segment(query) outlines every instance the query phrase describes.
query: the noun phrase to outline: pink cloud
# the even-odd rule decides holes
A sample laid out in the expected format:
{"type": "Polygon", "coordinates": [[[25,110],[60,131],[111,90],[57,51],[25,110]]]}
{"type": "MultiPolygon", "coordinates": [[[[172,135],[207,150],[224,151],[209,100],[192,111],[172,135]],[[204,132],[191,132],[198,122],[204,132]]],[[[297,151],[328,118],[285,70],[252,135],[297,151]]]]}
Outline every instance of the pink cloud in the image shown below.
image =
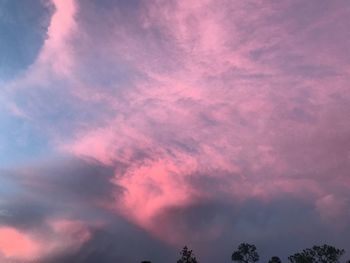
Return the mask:
{"type": "Polygon", "coordinates": [[[181,176],[181,170],[185,167],[177,166],[169,160],[164,160],[152,161],[144,163],[143,165],[129,169],[127,173],[120,179],[116,179],[116,183],[127,189],[123,197],[124,200],[119,204],[116,205],[121,208],[125,215],[125,216],[133,218],[137,223],[146,228],[150,228],[154,229],[156,227],[153,223],[152,217],[161,209],[166,206],[185,204],[191,199],[193,192],[186,184],[181,176]]]}
{"type": "Polygon", "coordinates": [[[51,18],[50,24],[47,30],[47,37],[34,63],[29,67],[25,73],[21,75],[16,79],[10,82],[5,84],[5,91],[10,94],[13,94],[29,87],[51,85],[58,79],[63,78],[72,78],[71,74],[74,66],[74,54],[72,46],[70,44],[77,29],[74,17],[77,11],[77,7],[75,0],[61,1],[53,0],[52,4],[55,10],[51,18]]]}
{"type": "Polygon", "coordinates": [[[86,242],[90,239],[90,233],[83,222],[71,220],[56,220],[48,222],[52,232],[50,235],[43,236],[40,232],[36,233],[32,232],[24,232],[15,228],[4,226],[0,228],[0,255],[4,257],[7,260],[13,260],[14,262],[33,261],[49,256],[68,251],[72,252],[77,250],[86,242]]]}
{"type": "MultiPolygon", "coordinates": [[[[288,61],[296,56],[307,56],[309,48],[296,43],[290,33],[290,24],[268,23],[268,19],[277,19],[280,10],[292,7],[282,4],[274,7],[266,3],[249,4],[231,1],[189,1],[185,3],[159,2],[144,4],[140,19],[141,28],[129,31],[123,30],[122,25],[113,24],[114,34],[105,35],[108,44],[100,48],[108,51],[106,57],[122,57],[147,77],[136,81],[130,88],[121,91],[120,97],[98,97],[119,116],[105,119],[105,126],[78,131],[75,138],[58,147],[78,156],[90,156],[110,165],[114,162],[125,163],[128,168],[124,174],[116,174],[115,183],[127,189],[123,200],[117,200],[122,203],[123,213],[133,221],[152,231],[158,226],[152,226],[152,218],[161,210],[169,206],[190,203],[191,199],[199,196],[216,198],[214,194],[191,189],[187,179],[209,174],[212,178],[228,182],[219,192],[229,195],[232,200],[254,198],[269,200],[284,193],[292,194],[307,199],[314,199],[322,195],[324,189],[320,186],[316,174],[302,180],[294,178],[294,160],[297,168],[301,163],[286,153],[286,145],[292,144],[293,133],[298,136],[296,140],[305,140],[304,133],[314,137],[323,124],[328,125],[327,117],[323,115],[321,105],[330,101],[329,81],[322,79],[301,78],[302,72],[297,72],[291,75],[287,66],[295,66],[288,61]],[[153,43],[151,32],[156,29],[162,32],[171,43],[169,48],[153,43]],[[300,92],[310,92],[310,98],[305,96],[305,102],[299,104],[300,92]],[[252,59],[254,52],[264,54],[263,59],[252,59]],[[312,118],[321,120],[315,127],[310,124],[312,118]],[[275,46],[281,46],[289,50],[282,54],[275,46]],[[138,34],[145,34],[144,41],[140,43],[138,34]],[[311,89],[296,88],[306,85],[311,89]],[[298,106],[306,110],[299,112],[298,106]]],[[[100,93],[81,84],[81,95],[88,91],[95,99],[100,93]]],[[[310,54],[309,60],[315,62],[319,61],[316,54],[310,54]]],[[[344,83],[339,83],[338,92],[346,87],[344,83]]],[[[317,152],[311,152],[311,158],[317,158],[317,152]]],[[[318,168],[310,166],[312,171],[318,168]]]]}
{"type": "Polygon", "coordinates": [[[37,65],[32,66],[42,68],[43,71],[45,67],[52,67],[53,73],[60,75],[67,75],[71,74],[73,63],[73,51],[70,45],[68,44],[73,34],[76,33],[76,24],[74,18],[74,16],[77,11],[77,6],[74,0],[65,1],[53,0],[53,3],[55,7],[55,12],[52,17],[50,25],[48,29],[48,37],[44,44],[41,52],[38,57],[37,65]]]}
{"type": "MultiPolygon", "coordinates": [[[[344,146],[348,144],[349,121],[343,119],[349,109],[346,103],[339,103],[337,96],[348,97],[348,66],[336,47],[330,52],[319,52],[333,45],[317,31],[329,24],[335,16],[344,13],[336,8],[333,15],[309,17],[310,22],[302,26],[303,30],[295,30],[303,20],[284,18],[295,8],[293,3],[218,1],[144,1],[131,23],[115,22],[123,14],[117,10],[107,10],[103,22],[94,10],[89,12],[88,20],[75,1],[54,1],[56,12],[52,18],[47,40],[37,61],[27,73],[27,77],[60,92],[63,85],[54,81],[62,77],[66,80],[65,101],[82,115],[72,116],[72,132],[61,131],[58,123],[53,136],[59,151],[81,157],[89,157],[116,168],[114,183],[125,188],[125,193],[115,203],[106,205],[161,238],[167,239],[154,223],[159,212],[171,206],[185,206],[198,199],[226,198],[233,202],[242,202],[254,197],[268,203],[278,196],[286,195],[311,201],[317,211],[324,211],[330,206],[342,207],[343,199],[324,186],[323,179],[330,178],[329,172],[340,166],[339,181],[348,182],[345,170],[349,154],[344,146]],[[225,182],[207,191],[200,183],[206,180],[225,182]],[[122,65],[131,71],[117,72],[122,65]],[[122,82],[122,78],[130,73],[130,80],[122,82]],[[313,39],[314,33],[322,43],[313,39]],[[191,181],[199,181],[195,187],[191,181]],[[126,169],[118,169],[120,164],[126,169]],[[87,116],[94,116],[91,121],[87,116]],[[74,19],[80,17],[79,23],[74,19]],[[106,68],[100,69],[106,63],[106,68]]],[[[213,237],[219,232],[214,226],[213,237]]]]}
{"type": "Polygon", "coordinates": [[[16,229],[8,227],[0,227],[0,255],[3,254],[6,258],[20,260],[33,260],[39,256],[41,247],[39,243],[27,235],[16,230],[16,229]]]}

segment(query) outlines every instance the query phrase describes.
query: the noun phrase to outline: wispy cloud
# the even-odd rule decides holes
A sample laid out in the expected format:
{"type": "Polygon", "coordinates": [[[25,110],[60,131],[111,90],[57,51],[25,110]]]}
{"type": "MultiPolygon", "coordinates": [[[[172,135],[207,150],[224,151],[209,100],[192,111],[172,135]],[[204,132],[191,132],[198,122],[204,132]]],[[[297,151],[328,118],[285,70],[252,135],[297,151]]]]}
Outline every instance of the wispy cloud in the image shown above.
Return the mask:
{"type": "MultiPolygon", "coordinates": [[[[63,174],[55,177],[68,187],[53,188],[57,179],[46,176],[51,172],[41,172],[43,179],[28,181],[26,187],[39,187],[41,193],[49,196],[63,191],[71,204],[76,201],[91,210],[91,202],[99,208],[91,214],[109,213],[120,215],[163,241],[178,245],[189,239],[200,250],[206,250],[199,244],[203,237],[209,243],[216,240],[236,242],[245,236],[263,244],[262,240],[272,240],[274,225],[283,240],[288,240],[288,233],[309,229],[312,234],[310,241],[317,240],[319,228],[326,227],[330,238],[332,231],[349,232],[346,223],[349,219],[349,139],[350,123],[346,118],[349,107],[349,55],[345,52],[350,46],[347,30],[349,9],[344,1],[282,1],[176,1],[92,1],[53,1],[56,8],[48,28],[48,36],[36,60],[23,75],[5,85],[6,92],[3,96],[8,103],[10,112],[43,132],[57,152],[85,160],[84,166],[97,165],[108,168],[108,176],[100,178],[94,171],[83,177],[81,172],[73,177],[85,182],[87,188],[77,195],[72,187],[76,182],[63,174]],[[295,212],[299,208],[306,213],[302,220],[294,224],[286,219],[290,209],[295,212]],[[98,199],[87,203],[79,199],[96,195],[98,199]],[[190,227],[197,220],[202,222],[196,230],[190,227]],[[228,231],[237,237],[230,238],[224,234],[228,231]],[[314,227],[310,227],[310,220],[316,220],[314,227]],[[330,221],[338,223],[334,230],[330,221]],[[92,187],[98,182],[98,190],[92,187]],[[261,211],[261,219],[255,211],[261,211]]],[[[290,247],[296,247],[296,235],[290,247]]]]}

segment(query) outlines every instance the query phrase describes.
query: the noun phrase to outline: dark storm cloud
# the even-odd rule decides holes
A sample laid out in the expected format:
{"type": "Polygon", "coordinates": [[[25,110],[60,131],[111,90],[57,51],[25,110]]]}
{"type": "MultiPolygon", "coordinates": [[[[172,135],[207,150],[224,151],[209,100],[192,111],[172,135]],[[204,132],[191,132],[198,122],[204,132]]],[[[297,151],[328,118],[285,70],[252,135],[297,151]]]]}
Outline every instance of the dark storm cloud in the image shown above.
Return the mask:
{"type": "Polygon", "coordinates": [[[306,247],[310,247],[315,244],[329,243],[350,250],[346,245],[350,243],[350,238],[342,233],[350,231],[349,225],[339,231],[336,224],[332,224],[322,221],[312,202],[289,195],[284,195],[276,198],[270,202],[254,199],[232,202],[226,202],[222,200],[197,200],[187,206],[169,207],[162,210],[155,218],[160,231],[168,235],[185,234],[187,238],[184,242],[194,248],[201,262],[228,262],[233,251],[241,242],[246,242],[256,244],[262,261],[267,261],[272,255],[277,255],[287,261],[287,256],[306,247]]]}
{"type": "Polygon", "coordinates": [[[116,169],[102,165],[94,160],[81,160],[74,158],[60,158],[53,160],[41,162],[24,167],[20,170],[1,171],[1,182],[7,185],[7,191],[1,193],[1,199],[0,228],[7,227],[13,227],[19,231],[32,233],[36,232],[54,240],[56,235],[50,227],[50,221],[57,219],[79,220],[90,231],[91,237],[79,250],[72,250],[68,248],[62,251],[55,251],[41,258],[40,263],[67,262],[119,262],[130,263],[148,259],[157,262],[163,262],[170,258],[175,258],[177,253],[173,248],[164,244],[139,227],[122,218],[113,211],[100,205],[117,202],[124,190],[111,182],[116,169]],[[96,226],[96,222],[101,222],[103,226],[96,226]]]}
{"type": "Polygon", "coordinates": [[[121,263],[131,263],[140,262],[143,260],[149,260],[155,263],[159,262],[172,262],[178,257],[178,250],[165,244],[151,236],[149,234],[138,227],[125,221],[115,216],[112,223],[101,230],[95,230],[93,233],[93,237],[85,244],[81,248],[78,252],[65,255],[59,255],[55,257],[46,259],[41,263],[59,263],[63,262],[86,263],[93,263],[97,262],[110,263],[120,262],[121,263]]]}
{"type": "Polygon", "coordinates": [[[97,202],[114,202],[118,194],[122,194],[122,189],[111,182],[115,171],[112,168],[103,166],[96,162],[87,162],[83,160],[65,158],[65,159],[50,161],[36,165],[25,167],[20,170],[8,172],[3,171],[1,176],[14,185],[13,190],[2,197],[3,201],[1,207],[9,215],[0,217],[0,223],[13,226],[20,228],[28,228],[40,226],[47,218],[60,216],[80,219],[89,218],[93,219],[94,212],[99,210],[97,202]]]}

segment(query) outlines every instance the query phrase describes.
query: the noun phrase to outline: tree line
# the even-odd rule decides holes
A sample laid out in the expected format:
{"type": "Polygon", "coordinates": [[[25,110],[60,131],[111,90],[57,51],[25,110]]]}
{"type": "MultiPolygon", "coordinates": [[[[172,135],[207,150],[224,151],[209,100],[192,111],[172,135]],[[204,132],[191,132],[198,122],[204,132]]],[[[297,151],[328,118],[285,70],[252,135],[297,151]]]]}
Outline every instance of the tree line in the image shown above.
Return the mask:
{"type": "MultiPolygon", "coordinates": [[[[329,245],[325,244],[320,246],[314,246],[310,248],[305,249],[288,257],[289,263],[339,263],[339,260],[344,253],[345,253],[345,249],[339,249],[329,245]]],[[[238,263],[254,263],[259,261],[259,255],[256,246],[252,244],[245,243],[241,243],[235,251],[231,254],[231,260],[238,263]]],[[[192,250],[185,246],[180,253],[180,257],[177,261],[177,263],[199,263],[194,254],[192,250]]],[[[277,256],[272,256],[268,263],[282,263],[281,259],[277,256]]],[[[140,263],[153,263],[150,261],[143,261],[140,263]]],[[[349,259],[346,263],[350,263],[349,259]]]]}

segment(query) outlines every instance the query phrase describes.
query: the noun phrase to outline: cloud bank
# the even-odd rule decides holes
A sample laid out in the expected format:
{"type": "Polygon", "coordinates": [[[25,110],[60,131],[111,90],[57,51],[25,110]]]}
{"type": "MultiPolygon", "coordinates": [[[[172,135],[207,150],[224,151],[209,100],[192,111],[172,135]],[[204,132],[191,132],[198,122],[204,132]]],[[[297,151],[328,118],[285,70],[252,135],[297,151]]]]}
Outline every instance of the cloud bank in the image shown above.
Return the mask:
{"type": "Polygon", "coordinates": [[[161,261],[174,254],[174,250],[187,243],[202,255],[201,262],[213,262],[214,258],[224,260],[229,257],[234,245],[241,241],[254,242],[266,252],[266,257],[277,251],[286,256],[301,248],[324,240],[346,248],[350,216],[349,141],[350,123],[346,116],[350,109],[349,76],[349,56],[346,51],[350,46],[347,30],[350,9],[345,1],[228,1],[224,0],[186,1],[72,1],[52,1],[55,8],[47,32],[47,36],[36,59],[24,73],[5,83],[1,96],[8,116],[17,118],[47,140],[47,146],[57,155],[65,156],[75,164],[63,164],[56,156],[48,168],[45,160],[29,167],[24,165],[10,169],[17,179],[5,179],[10,184],[21,185],[20,193],[36,193],[29,199],[22,195],[16,203],[4,200],[2,211],[18,210],[22,219],[4,219],[2,231],[24,243],[19,253],[2,246],[0,250],[8,258],[19,255],[36,256],[41,249],[29,232],[38,227],[37,222],[44,222],[47,229],[38,231],[53,236],[52,252],[40,256],[46,260],[54,260],[69,236],[60,238],[62,229],[75,228],[81,241],[76,249],[63,256],[76,258],[76,262],[88,262],[103,254],[111,261],[131,262],[138,259],[125,257],[119,253],[105,251],[114,240],[123,243],[123,239],[117,237],[122,228],[111,221],[115,217],[129,227],[132,234],[129,240],[152,240],[152,246],[162,252],[152,253],[161,261]],[[31,200],[31,209],[24,205],[25,200],[31,200]]]}

